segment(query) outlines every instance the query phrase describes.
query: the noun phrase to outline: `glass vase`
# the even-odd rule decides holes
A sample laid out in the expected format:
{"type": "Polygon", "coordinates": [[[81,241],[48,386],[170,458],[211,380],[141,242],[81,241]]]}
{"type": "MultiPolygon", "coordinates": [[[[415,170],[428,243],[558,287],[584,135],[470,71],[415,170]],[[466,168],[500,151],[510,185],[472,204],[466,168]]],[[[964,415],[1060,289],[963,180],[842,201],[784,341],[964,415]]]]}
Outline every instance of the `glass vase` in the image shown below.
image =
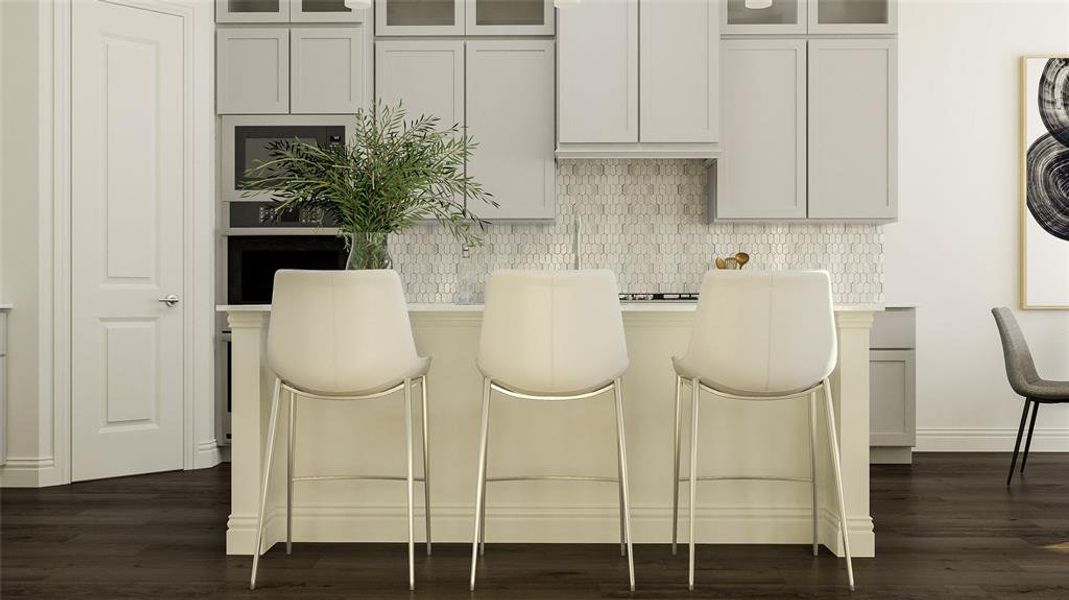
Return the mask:
{"type": "Polygon", "coordinates": [[[388,251],[388,232],[355,232],[346,234],[349,244],[349,252],[346,264],[346,269],[351,270],[376,269],[391,269],[392,261],[388,251]]]}

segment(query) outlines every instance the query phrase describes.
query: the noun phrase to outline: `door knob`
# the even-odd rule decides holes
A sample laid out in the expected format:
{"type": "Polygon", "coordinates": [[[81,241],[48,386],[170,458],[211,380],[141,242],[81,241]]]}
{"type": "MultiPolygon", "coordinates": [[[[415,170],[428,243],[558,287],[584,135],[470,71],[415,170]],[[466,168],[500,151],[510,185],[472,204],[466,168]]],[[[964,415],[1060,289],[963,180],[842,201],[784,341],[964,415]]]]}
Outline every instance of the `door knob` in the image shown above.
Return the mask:
{"type": "Polygon", "coordinates": [[[169,307],[173,307],[180,302],[180,298],[176,294],[171,294],[165,297],[160,298],[156,301],[167,304],[169,307]]]}

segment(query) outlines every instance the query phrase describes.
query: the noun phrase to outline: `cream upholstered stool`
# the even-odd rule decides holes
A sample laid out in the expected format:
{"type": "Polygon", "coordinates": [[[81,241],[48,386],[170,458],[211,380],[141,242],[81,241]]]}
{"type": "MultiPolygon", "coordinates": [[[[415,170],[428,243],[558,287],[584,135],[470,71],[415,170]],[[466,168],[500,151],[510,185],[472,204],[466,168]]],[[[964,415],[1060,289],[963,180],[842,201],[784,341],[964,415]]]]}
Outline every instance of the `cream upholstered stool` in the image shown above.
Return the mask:
{"type": "Polygon", "coordinates": [[[390,270],[334,271],[279,270],[275,276],[266,358],[276,377],[264,463],[255,549],[249,588],[255,588],[258,563],[262,548],[263,523],[273,450],[279,418],[281,390],[290,393],[287,456],[286,549],[289,554],[292,546],[292,506],[294,482],[348,479],[407,481],[409,589],[414,589],[414,532],[413,481],[424,482],[427,554],[431,552],[428,425],[426,376],[431,360],[417,355],[401,283],[397,273],[390,270]],[[296,398],[338,401],[377,398],[404,391],[406,477],[354,476],[294,476],[296,398]],[[420,383],[422,402],[423,479],[413,476],[412,384],[420,383]]]}
{"type": "Polygon", "coordinates": [[[485,541],[485,490],[487,482],[547,479],[610,482],[619,484],[621,531],[621,551],[627,553],[630,589],[635,589],[634,565],[631,541],[627,460],[620,378],[629,363],[615,276],[609,270],[545,272],[504,271],[493,273],[487,285],[477,365],[484,376],[475,520],[470,581],[470,589],[474,591],[478,556],[485,541]],[[618,478],[565,476],[535,477],[487,477],[487,464],[490,400],[493,392],[520,399],[539,401],[561,401],[593,398],[613,391],[617,434],[618,478]]]}
{"type": "Polygon", "coordinates": [[[695,557],[695,520],[696,480],[764,479],[811,482],[812,492],[813,553],[818,553],[817,529],[816,424],[816,391],[824,395],[829,445],[850,590],[854,585],[835,422],[828,378],[837,363],[837,345],[829,276],[826,272],[773,272],[711,271],[705,275],[689,348],[682,358],[672,358],[677,374],[674,443],[674,469],[672,550],[675,554],[677,535],[682,396],[683,381],[691,383],[691,412],[689,501],[689,589],[694,589],[695,557]],[[716,397],[735,400],[765,401],[809,398],[810,478],[762,478],[743,474],[713,477],[697,477],[698,450],[699,395],[703,390],[716,397]]]}

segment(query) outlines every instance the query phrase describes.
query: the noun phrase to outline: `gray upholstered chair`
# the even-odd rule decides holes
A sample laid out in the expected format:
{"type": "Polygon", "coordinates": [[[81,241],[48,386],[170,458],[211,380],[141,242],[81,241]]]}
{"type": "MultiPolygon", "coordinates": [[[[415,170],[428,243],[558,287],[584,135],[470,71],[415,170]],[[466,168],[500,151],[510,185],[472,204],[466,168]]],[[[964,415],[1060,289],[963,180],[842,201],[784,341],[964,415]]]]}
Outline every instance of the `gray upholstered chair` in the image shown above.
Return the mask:
{"type": "Polygon", "coordinates": [[[1055,381],[1042,379],[1038,373],[1026,341],[1011,310],[1005,307],[991,309],[1001,337],[1008,380],[1014,391],[1025,399],[1023,410],[1007,481],[1007,486],[1011,482],[1016,465],[1021,442],[1030,407],[1032,411],[1024,453],[1021,462],[1021,470],[1023,474],[1029,451],[1039,406],[1045,403],[1069,403],[1069,381],[1055,381]]]}

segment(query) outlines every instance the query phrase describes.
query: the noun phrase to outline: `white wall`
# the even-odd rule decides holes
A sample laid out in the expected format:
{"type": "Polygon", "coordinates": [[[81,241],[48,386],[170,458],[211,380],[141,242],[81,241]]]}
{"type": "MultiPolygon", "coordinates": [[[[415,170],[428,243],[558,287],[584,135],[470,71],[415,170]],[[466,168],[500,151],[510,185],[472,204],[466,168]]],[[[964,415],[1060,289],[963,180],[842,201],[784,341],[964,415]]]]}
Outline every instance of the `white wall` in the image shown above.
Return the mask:
{"type": "MultiPolygon", "coordinates": [[[[1050,0],[902,0],[899,16],[900,223],[885,228],[886,302],[918,305],[918,450],[979,450],[1006,451],[1012,449],[1022,405],[1006,382],[1000,346],[990,309],[998,305],[1020,307],[1019,288],[1019,57],[1026,54],[1069,53],[1069,2],[1050,0]]],[[[1069,312],[1017,312],[1042,372],[1047,377],[1069,379],[1069,312]]],[[[1069,408],[1044,407],[1038,419],[1033,449],[1069,450],[1069,408]]]]}
{"type": "Polygon", "coordinates": [[[41,472],[49,468],[52,461],[50,403],[40,401],[38,373],[39,330],[38,262],[37,227],[39,219],[38,184],[38,90],[37,3],[27,0],[0,3],[2,30],[0,34],[0,70],[3,80],[0,90],[0,128],[3,132],[0,155],[0,179],[3,218],[0,227],[0,301],[13,303],[15,307],[9,317],[8,346],[7,464],[2,473],[4,485],[22,484],[35,485],[41,472]],[[44,412],[48,422],[41,420],[44,412]]]}

